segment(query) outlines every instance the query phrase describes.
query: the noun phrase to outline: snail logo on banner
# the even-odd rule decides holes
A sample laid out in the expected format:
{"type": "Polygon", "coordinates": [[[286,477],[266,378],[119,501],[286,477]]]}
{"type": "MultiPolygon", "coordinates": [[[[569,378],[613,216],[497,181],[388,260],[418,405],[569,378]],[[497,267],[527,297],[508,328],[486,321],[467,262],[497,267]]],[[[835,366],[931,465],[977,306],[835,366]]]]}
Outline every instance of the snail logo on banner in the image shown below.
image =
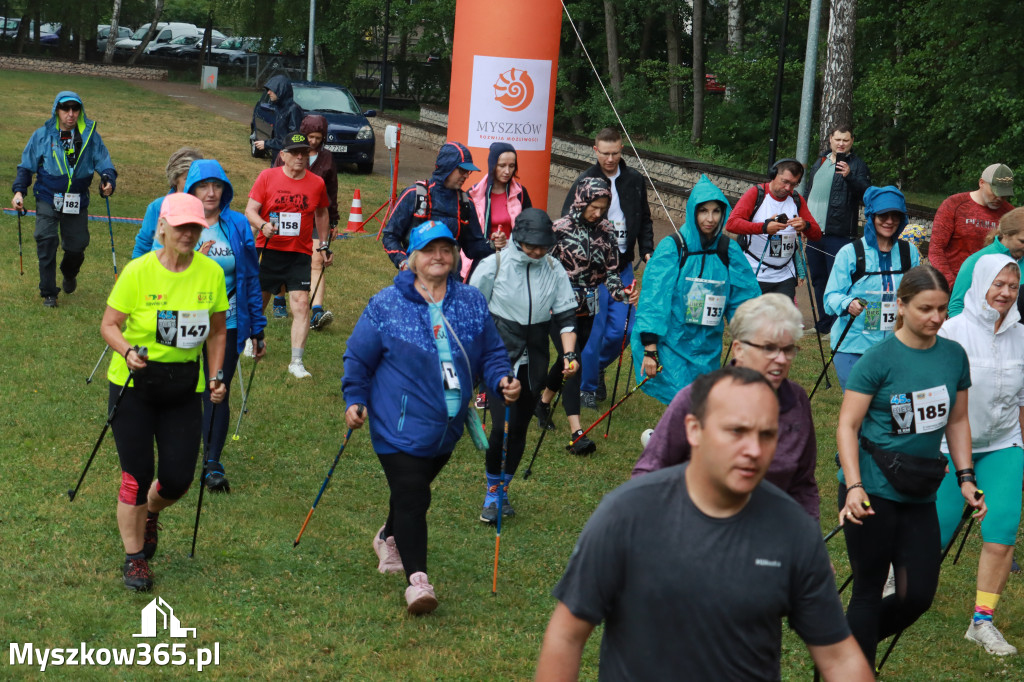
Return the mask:
{"type": "Polygon", "coordinates": [[[474,55],[472,90],[469,115],[468,146],[487,148],[494,142],[506,142],[512,144],[519,150],[544,151],[547,139],[548,105],[552,64],[550,60],[520,59],[474,55]]]}

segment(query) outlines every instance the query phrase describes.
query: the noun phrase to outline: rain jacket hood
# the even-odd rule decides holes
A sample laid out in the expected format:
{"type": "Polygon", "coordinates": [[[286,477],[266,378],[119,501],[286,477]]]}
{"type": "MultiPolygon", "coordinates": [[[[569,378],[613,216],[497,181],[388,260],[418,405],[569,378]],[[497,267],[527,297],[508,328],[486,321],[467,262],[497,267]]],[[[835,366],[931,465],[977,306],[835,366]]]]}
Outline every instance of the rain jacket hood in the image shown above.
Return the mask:
{"type": "Polygon", "coordinates": [[[193,162],[186,177],[185,190],[191,193],[196,185],[205,180],[220,180],[224,185],[220,207],[221,211],[228,207],[233,198],[233,188],[218,160],[208,159],[200,159],[193,162]]]}
{"type": "Polygon", "coordinates": [[[571,220],[575,223],[592,227],[600,223],[604,219],[592,222],[585,221],[582,214],[588,205],[603,197],[611,198],[610,184],[603,178],[588,177],[582,179],[577,186],[573,201],[568,214],[571,220]]]}
{"type": "MultiPolygon", "coordinates": [[[[967,316],[973,324],[986,329],[993,329],[999,315],[997,311],[990,306],[986,300],[986,294],[991,285],[1005,266],[1018,264],[1010,256],[1001,254],[988,254],[980,258],[976,264],[973,272],[971,285],[964,297],[964,306],[963,315],[967,316]]],[[[996,334],[1003,333],[1021,319],[1017,306],[1012,305],[996,334]]],[[[1014,276],[1019,280],[1019,274],[1014,276]]]]}
{"type": "Polygon", "coordinates": [[[430,180],[442,186],[447,177],[461,164],[467,163],[473,164],[471,151],[463,144],[456,142],[447,142],[439,149],[435,163],[435,167],[430,180]]]}
{"type": "Polygon", "coordinates": [[[517,155],[516,149],[510,144],[502,142],[495,142],[490,145],[488,156],[488,175],[493,178],[496,166],[500,157],[504,153],[511,152],[517,155]]]}
{"type": "Polygon", "coordinates": [[[873,219],[876,214],[888,212],[894,210],[901,211],[902,217],[899,225],[893,236],[894,244],[908,223],[907,210],[904,196],[899,189],[894,186],[876,187],[872,186],[866,190],[863,197],[865,218],[864,237],[867,245],[877,250],[878,246],[877,237],[873,219]]]}
{"type": "MultiPolygon", "coordinates": [[[[54,127],[59,127],[59,123],[57,119],[57,105],[62,100],[73,101],[78,103],[82,107],[78,120],[77,126],[79,133],[83,133],[86,129],[87,123],[85,108],[84,104],[78,94],[72,91],[61,91],[55,97],[51,111],[51,115],[54,127]]],[[[89,120],[88,123],[93,123],[89,120]]]]}
{"type": "Polygon", "coordinates": [[[300,126],[299,132],[307,136],[311,133],[317,132],[323,135],[325,141],[328,131],[328,123],[325,117],[313,114],[309,114],[304,117],[300,126]]]}
{"type": "Polygon", "coordinates": [[[706,244],[713,243],[722,232],[731,211],[731,206],[722,191],[704,175],[701,176],[691,192],[686,204],[686,220],[680,231],[690,252],[695,252],[704,249],[706,244]],[[715,233],[706,239],[703,238],[696,221],[697,207],[709,201],[716,201],[722,206],[722,216],[715,233]]]}
{"type": "Polygon", "coordinates": [[[277,98],[275,105],[278,109],[283,109],[286,103],[293,99],[293,88],[290,80],[286,75],[279,74],[273,76],[265,83],[264,88],[273,91],[277,98]]]}

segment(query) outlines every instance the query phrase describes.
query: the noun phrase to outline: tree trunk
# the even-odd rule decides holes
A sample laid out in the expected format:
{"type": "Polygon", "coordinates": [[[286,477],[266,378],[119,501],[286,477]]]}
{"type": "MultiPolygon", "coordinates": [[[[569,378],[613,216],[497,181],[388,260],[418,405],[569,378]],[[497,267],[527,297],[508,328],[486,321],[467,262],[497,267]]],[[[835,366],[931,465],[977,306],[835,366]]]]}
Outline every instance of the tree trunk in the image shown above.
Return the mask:
{"type": "Polygon", "coordinates": [[[828,140],[830,130],[836,125],[844,123],[848,124],[852,123],[852,78],[855,29],[856,0],[830,0],[830,19],[828,35],[828,46],[825,66],[821,105],[820,140],[828,140]]]}
{"type": "Polygon", "coordinates": [[[154,16],[150,24],[150,27],[140,44],[132,54],[128,61],[128,65],[134,65],[139,56],[143,53],[146,47],[153,38],[157,35],[158,31],[157,27],[164,5],[164,0],[155,0],[155,9],[154,16]]]}
{"type": "Polygon", "coordinates": [[[682,86],[679,78],[681,65],[681,61],[679,35],[676,23],[676,12],[671,8],[666,8],[664,13],[668,67],[669,101],[669,108],[673,115],[674,122],[677,123],[681,121],[682,86]]]}
{"type": "Polygon", "coordinates": [[[657,15],[653,11],[647,15],[644,21],[643,29],[638,56],[641,61],[650,58],[650,52],[653,32],[657,15]]]}
{"type": "Polygon", "coordinates": [[[622,73],[619,58],[618,35],[613,0],[603,0],[604,7],[606,40],[607,46],[608,67],[610,75],[610,82],[615,101],[621,101],[621,95],[622,73]]]}
{"type": "MultiPolygon", "coordinates": [[[[743,0],[728,0],[727,29],[727,42],[729,55],[735,56],[741,53],[743,46],[742,1],[743,0]]],[[[724,97],[725,101],[733,101],[735,94],[735,87],[727,85],[724,97]]]]}
{"type": "Polygon", "coordinates": [[[119,16],[122,5],[122,0],[114,0],[111,20],[110,25],[110,30],[103,58],[103,63],[112,63],[115,47],[117,41],[119,21],[119,16]]]}
{"type": "Polygon", "coordinates": [[[703,133],[704,115],[705,72],[704,55],[704,30],[703,26],[704,14],[704,0],[694,0],[693,5],[692,35],[693,45],[693,119],[691,141],[696,145],[700,145],[703,133]]]}

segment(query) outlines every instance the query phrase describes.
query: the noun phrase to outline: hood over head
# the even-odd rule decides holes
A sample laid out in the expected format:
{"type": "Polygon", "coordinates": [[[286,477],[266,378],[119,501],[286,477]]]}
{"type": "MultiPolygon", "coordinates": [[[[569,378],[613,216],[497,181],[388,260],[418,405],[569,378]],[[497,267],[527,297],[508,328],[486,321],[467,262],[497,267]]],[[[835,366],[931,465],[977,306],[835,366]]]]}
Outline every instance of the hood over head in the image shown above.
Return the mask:
{"type": "MultiPolygon", "coordinates": [[[[1005,254],[986,254],[977,260],[973,271],[971,285],[964,297],[964,309],[963,314],[968,316],[972,322],[987,329],[991,330],[999,316],[998,312],[990,306],[986,300],[987,293],[993,282],[1006,265],[1020,266],[1011,257],[1005,254]]],[[[1020,313],[1016,305],[1012,305],[1000,327],[1000,331],[1016,324],[1020,319],[1020,313]]],[[[1020,282],[1019,270],[1015,277],[1014,282],[1020,282]]]]}
{"type": "Polygon", "coordinates": [[[569,216],[574,222],[585,223],[582,216],[585,208],[598,199],[604,197],[611,198],[611,191],[609,182],[603,177],[584,177],[577,183],[574,197],[569,212],[569,216]]]}
{"type": "Polygon", "coordinates": [[[898,227],[893,236],[894,243],[909,222],[907,214],[906,202],[903,193],[896,187],[891,185],[883,187],[870,187],[865,191],[863,199],[865,218],[864,235],[868,245],[876,249],[878,248],[877,236],[873,220],[876,214],[885,213],[896,209],[903,214],[898,227]]]}
{"type": "Polygon", "coordinates": [[[84,131],[86,119],[86,115],[84,103],[78,94],[72,91],[61,91],[55,97],[51,110],[51,117],[56,126],[57,104],[70,101],[78,103],[81,107],[81,112],[79,116],[77,126],[80,132],[84,131]]]}
{"type": "Polygon", "coordinates": [[[186,192],[191,193],[196,185],[206,180],[218,180],[225,184],[220,206],[221,211],[228,207],[233,197],[233,188],[220,163],[213,159],[198,159],[192,162],[187,175],[185,184],[186,192]]]}
{"type": "Polygon", "coordinates": [[[265,89],[273,91],[278,99],[274,106],[281,107],[284,102],[293,98],[293,90],[291,82],[289,78],[282,74],[277,74],[268,79],[264,85],[265,89]]]}
{"type": "Polygon", "coordinates": [[[328,123],[326,118],[320,115],[310,114],[304,117],[300,125],[299,132],[307,137],[311,133],[317,132],[323,135],[325,142],[328,131],[328,123]]]}
{"type": "Polygon", "coordinates": [[[438,152],[433,173],[431,179],[439,184],[443,184],[444,180],[458,167],[473,171],[480,171],[478,167],[473,164],[471,152],[466,146],[458,142],[449,141],[442,145],[438,152]]]}
{"type": "Polygon", "coordinates": [[[513,145],[503,142],[495,142],[490,145],[488,156],[488,171],[489,177],[493,178],[496,166],[500,156],[504,153],[511,152],[517,155],[516,150],[513,145]]]}
{"type": "Polygon", "coordinates": [[[700,178],[691,191],[686,203],[686,221],[680,229],[689,251],[699,251],[705,249],[705,243],[710,243],[720,235],[729,216],[731,210],[731,206],[724,194],[707,176],[702,174],[700,178]],[[703,239],[696,221],[697,207],[709,201],[715,201],[722,205],[722,216],[717,230],[707,240],[703,239]]]}

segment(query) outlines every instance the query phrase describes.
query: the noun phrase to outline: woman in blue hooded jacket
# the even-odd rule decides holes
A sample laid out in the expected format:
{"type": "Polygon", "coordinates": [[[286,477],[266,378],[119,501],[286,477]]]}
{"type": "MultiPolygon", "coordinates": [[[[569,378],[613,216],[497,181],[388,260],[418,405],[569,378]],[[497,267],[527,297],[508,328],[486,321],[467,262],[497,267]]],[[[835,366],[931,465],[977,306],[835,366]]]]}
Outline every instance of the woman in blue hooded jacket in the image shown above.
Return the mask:
{"type": "Polygon", "coordinates": [[[230,388],[239,355],[243,350],[247,339],[253,339],[257,359],[265,355],[264,332],[267,322],[262,309],[262,297],[259,282],[259,264],[251,229],[244,215],[229,208],[233,195],[233,187],[218,161],[201,159],[192,162],[185,180],[186,191],[202,200],[208,227],[202,231],[197,249],[223,267],[229,303],[226,322],[227,332],[223,369],[223,382],[228,391],[222,403],[214,411],[208,389],[203,396],[203,439],[210,433],[211,418],[213,423],[208,459],[204,464],[204,481],[210,491],[228,492],[230,488],[220,459],[230,423],[230,388]]]}
{"type": "MultiPolygon", "coordinates": [[[[169,186],[168,194],[185,191],[185,185],[188,172],[192,162],[203,157],[202,152],[197,148],[185,146],[178,149],[170,155],[165,171],[169,186]]],[[[152,201],[147,208],[140,228],[136,236],[132,255],[133,259],[160,248],[160,244],[154,244],[155,233],[159,216],[163,202],[167,195],[163,195],[152,201]]]]}
{"type": "Polygon", "coordinates": [[[370,299],[346,344],[342,390],[348,407],[344,416],[349,429],[361,427],[369,416],[371,441],[390,487],[389,512],[385,525],[373,536],[373,547],[379,558],[379,572],[404,572],[409,584],[405,592],[409,614],[428,613],[437,607],[437,597],[427,575],[427,522],[431,483],[448,461],[462,432],[478,375],[488,388],[511,404],[519,397],[520,383],[512,377],[507,351],[480,291],[456,280],[458,245],[447,226],[430,220],[411,230],[408,247],[408,268],[397,273],[393,284],[370,299]]]}
{"type": "Polygon", "coordinates": [[[761,290],[738,244],[722,233],[731,207],[719,188],[702,175],[686,203],[687,217],[677,236],[669,236],[661,241],[643,271],[643,283],[631,343],[637,376],[651,376],[642,389],[666,405],[698,376],[718,368],[720,364],[724,323],[744,301],[760,296],[761,290]]]}
{"type": "Polygon", "coordinates": [[[845,388],[846,380],[855,363],[868,349],[892,335],[896,321],[896,292],[904,273],[919,263],[918,251],[898,238],[908,222],[904,196],[896,186],[868,187],[864,195],[865,226],[863,238],[845,246],[838,252],[823,296],[826,313],[838,316],[832,328],[830,337],[836,371],[841,385],[845,388]]]}

